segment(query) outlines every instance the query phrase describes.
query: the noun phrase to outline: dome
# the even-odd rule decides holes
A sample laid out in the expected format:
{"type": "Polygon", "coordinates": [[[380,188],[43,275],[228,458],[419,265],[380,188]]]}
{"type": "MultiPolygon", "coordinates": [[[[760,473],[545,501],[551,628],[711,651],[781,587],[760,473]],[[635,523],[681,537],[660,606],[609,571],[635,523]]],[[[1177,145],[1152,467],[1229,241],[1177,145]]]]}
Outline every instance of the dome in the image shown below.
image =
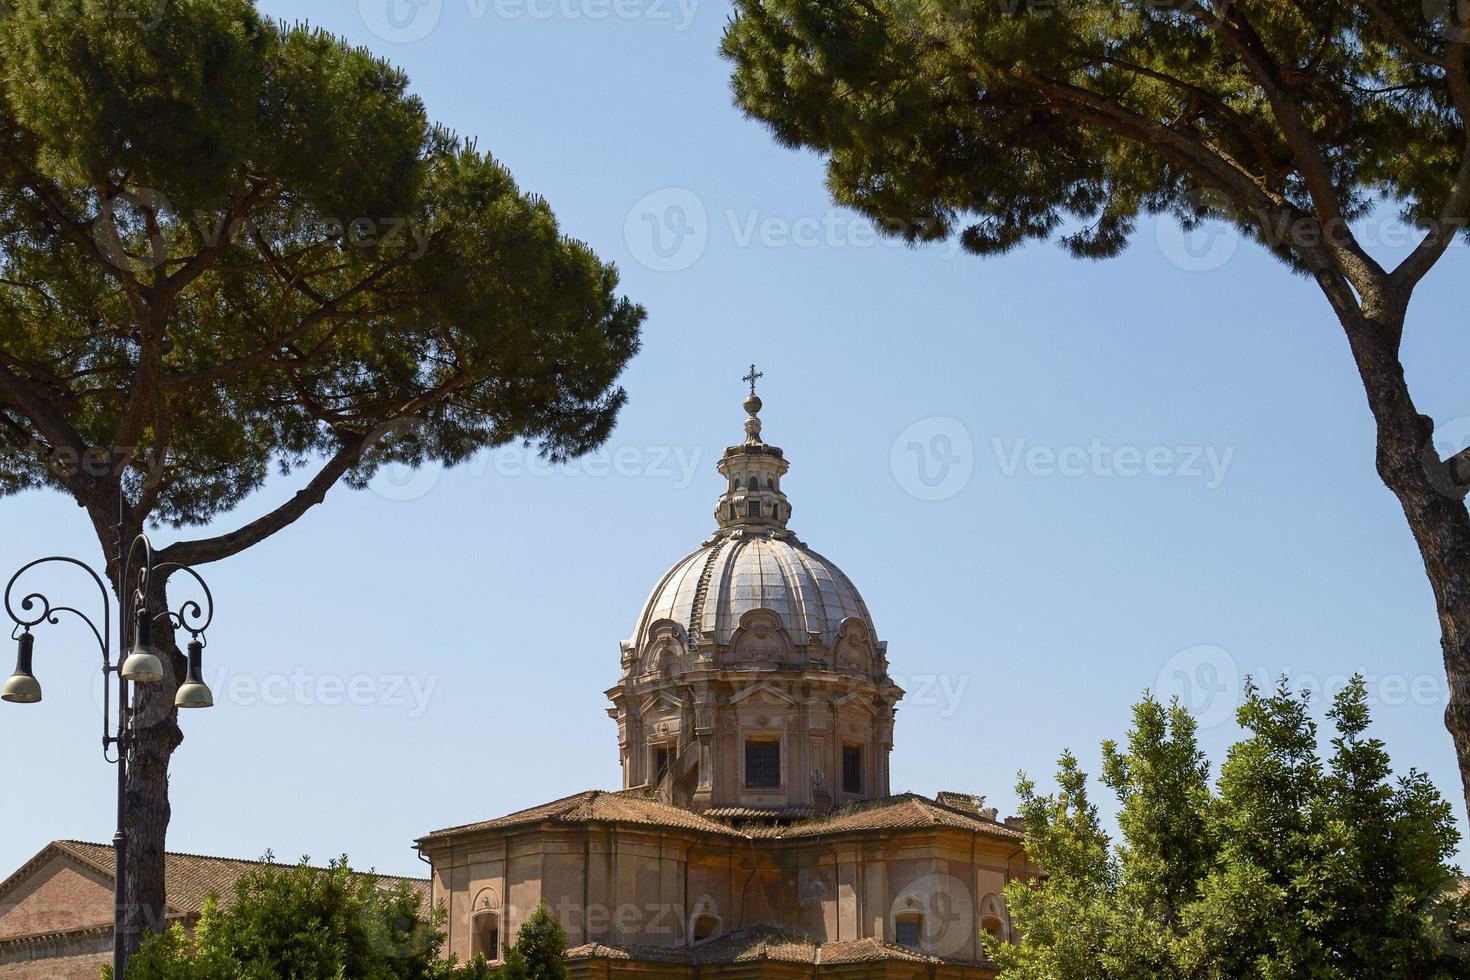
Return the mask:
{"type": "Polygon", "coordinates": [[[668,619],[682,626],[693,645],[702,640],[728,644],[745,614],[756,609],[769,609],[778,616],[794,644],[804,645],[811,641],[827,646],[834,646],[840,625],[849,618],[858,618],[876,635],[867,607],[849,578],[833,563],[805,546],[793,537],[758,532],[719,537],[684,558],[658,581],[643,609],[631,641],[632,649],[642,649],[652,623],[668,619]]]}
{"type": "Polygon", "coordinates": [[[866,604],[846,574],[796,537],[788,525],[793,510],[780,485],[789,465],[782,450],[764,441],[752,366],[743,441],[724,450],[717,467],[726,484],[715,507],[714,534],[660,577],[642,608],[630,639],[621,643],[621,678],[607,693],[617,728],[624,789],[643,788],[663,801],[695,810],[756,814],[777,819],[788,813],[826,813],[837,807],[887,796],[895,707],[904,694],[888,673],[887,644],[878,639],[866,604]]]}
{"type": "Polygon", "coordinates": [[[836,565],[804,545],[787,526],[793,510],[780,484],[789,467],[782,449],[764,442],[760,417],[762,401],[753,391],[745,401],[744,441],[726,449],[717,466],[727,483],[714,511],[718,529],[700,548],[674,565],[655,585],[624,651],[635,656],[646,649],[654,624],[669,620],[682,629],[688,649],[729,645],[746,615],[761,608],[775,614],[793,646],[809,649],[813,644],[833,649],[844,621],[859,619],[867,639],[877,641],[868,608],[848,577],[836,565]]]}

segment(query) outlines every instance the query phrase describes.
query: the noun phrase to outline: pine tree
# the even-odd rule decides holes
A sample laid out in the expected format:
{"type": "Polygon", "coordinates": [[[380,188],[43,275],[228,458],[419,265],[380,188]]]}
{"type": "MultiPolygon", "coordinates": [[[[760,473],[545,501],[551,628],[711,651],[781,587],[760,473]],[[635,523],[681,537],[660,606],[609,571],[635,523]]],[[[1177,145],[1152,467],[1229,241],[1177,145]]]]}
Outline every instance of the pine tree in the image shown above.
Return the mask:
{"type": "MultiPolygon", "coordinates": [[[[166,608],[170,568],[226,559],[271,537],[319,505],[338,482],[359,488],[384,464],[460,463],[487,447],[526,440],[554,460],[582,454],[605,441],[626,398],[616,379],[637,348],[643,311],[618,295],[616,270],[560,230],[548,204],[521,190],[497,160],[431,122],[403,72],[330,34],[266,20],[249,0],[70,1],[20,0],[0,5],[0,492],[49,487],[76,501],[110,562],[119,525],[128,539],[145,527],[216,528],[163,546],[146,601],[155,613],[166,608]],[[220,525],[276,472],[310,472],[295,495],[232,527],[220,525]]],[[[169,760],[184,738],[173,699],[185,665],[168,628],[154,631],[168,677],[136,689],[126,795],[128,944],[149,924],[163,922],[169,760]]]]}
{"type": "Polygon", "coordinates": [[[880,230],[916,243],[956,238],[969,252],[993,257],[1036,239],[1056,238],[1073,256],[1101,259],[1123,251],[1142,218],[1173,219],[1189,230],[1207,221],[1236,228],[1317,287],[1341,329],[1376,425],[1377,443],[1362,450],[1403,510],[1436,599],[1450,700],[1444,719],[1456,746],[1466,810],[1470,814],[1470,511],[1470,447],[1436,448],[1433,421],[1416,407],[1400,352],[1414,292],[1454,243],[1470,238],[1470,8],[1455,0],[1065,0],[739,0],[723,41],[737,103],[784,144],[821,153],[835,201],[868,216],[880,230]],[[1389,217],[1397,209],[1412,245],[1396,265],[1381,264],[1355,221],[1389,217]]]}

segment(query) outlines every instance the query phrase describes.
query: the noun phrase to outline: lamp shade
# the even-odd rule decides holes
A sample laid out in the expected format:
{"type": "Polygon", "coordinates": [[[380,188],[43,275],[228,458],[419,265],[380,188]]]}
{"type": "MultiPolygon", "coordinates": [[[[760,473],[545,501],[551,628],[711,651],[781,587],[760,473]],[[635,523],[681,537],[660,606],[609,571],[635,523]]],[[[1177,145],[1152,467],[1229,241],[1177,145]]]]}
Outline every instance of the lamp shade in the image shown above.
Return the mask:
{"type": "Polygon", "coordinates": [[[14,672],[0,689],[0,699],[6,702],[23,704],[36,703],[42,701],[42,691],[39,683],[32,673],[32,663],[34,639],[33,635],[27,632],[21,635],[18,640],[17,666],[14,672]]]}
{"type": "Polygon", "coordinates": [[[202,678],[202,659],[203,645],[197,638],[188,643],[188,669],[186,681],[177,689],[175,703],[178,708],[207,708],[213,706],[212,692],[202,678]]]}
{"type": "Polygon", "coordinates": [[[164,675],[162,662],[152,648],[151,631],[152,622],[146,610],[139,610],[137,614],[133,648],[121,666],[121,677],[125,680],[138,683],[154,683],[160,681],[164,675]]]}

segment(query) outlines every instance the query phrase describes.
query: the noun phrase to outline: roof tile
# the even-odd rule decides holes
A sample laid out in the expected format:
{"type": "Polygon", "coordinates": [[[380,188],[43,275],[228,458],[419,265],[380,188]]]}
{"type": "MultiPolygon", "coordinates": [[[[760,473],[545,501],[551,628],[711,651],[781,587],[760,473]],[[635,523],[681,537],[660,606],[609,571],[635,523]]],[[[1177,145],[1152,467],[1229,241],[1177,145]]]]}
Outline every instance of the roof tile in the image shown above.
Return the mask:
{"type": "MultiPolygon", "coordinates": [[[[227,901],[232,897],[235,884],[247,873],[262,866],[265,862],[259,861],[167,852],[165,856],[165,888],[169,905],[178,911],[187,914],[197,914],[203,907],[206,897],[216,892],[227,901]]],[[[115,873],[115,857],[112,845],[70,840],[53,841],[53,846],[90,865],[108,877],[115,873]]],[[[429,880],[361,872],[385,884],[405,881],[428,901],[429,880]]]]}

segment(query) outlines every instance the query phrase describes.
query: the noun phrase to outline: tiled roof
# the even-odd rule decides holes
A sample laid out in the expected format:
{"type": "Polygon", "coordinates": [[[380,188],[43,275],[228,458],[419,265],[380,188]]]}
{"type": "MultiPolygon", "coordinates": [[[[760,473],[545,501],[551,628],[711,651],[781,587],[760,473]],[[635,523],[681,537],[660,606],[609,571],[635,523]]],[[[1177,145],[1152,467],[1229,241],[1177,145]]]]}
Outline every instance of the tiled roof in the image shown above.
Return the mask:
{"type": "MultiPolygon", "coordinates": [[[[232,897],[235,883],[248,872],[261,866],[263,862],[257,861],[168,852],[165,856],[165,887],[168,904],[179,912],[187,914],[198,914],[210,892],[216,892],[227,901],[232,897]]],[[[51,846],[91,866],[107,877],[112,877],[115,869],[114,851],[111,845],[69,840],[54,841],[51,846]]],[[[365,873],[385,885],[405,881],[427,901],[429,889],[429,880],[365,873]]]]}
{"type": "Polygon", "coordinates": [[[838,964],[892,961],[919,963],[941,963],[945,961],[909,948],[885,943],[871,938],[819,944],[805,937],[787,935],[772,929],[753,929],[736,933],[691,949],[636,945],[618,946],[599,943],[590,943],[569,949],[566,956],[573,961],[594,959],[714,965],[767,961],[800,964],[838,964]]]}
{"type": "Polygon", "coordinates": [[[711,819],[724,820],[794,820],[809,819],[815,815],[811,807],[785,807],[773,808],[728,806],[708,809],[703,815],[711,819]]]}
{"type": "Polygon", "coordinates": [[[436,831],[422,838],[420,843],[471,832],[505,829],[548,822],[568,824],[601,822],[681,829],[739,838],[792,839],[840,833],[944,827],[1020,841],[1025,834],[1004,823],[948,806],[916,794],[904,794],[852,806],[827,816],[765,826],[731,826],[716,819],[747,820],[756,815],[768,818],[774,814],[743,808],[720,808],[701,814],[660,802],[639,789],[614,792],[592,790],[495,819],[436,831]]]}
{"type": "Polygon", "coordinates": [[[741,836],[738,832],[723,824],[688,810],[662,803],[640,790],[614,792],[591,790],[491,820],[434,831],[420,840],[428,841],[447,836],[479,831],[503,829],[546,822],[572,824],[593,822],[627,824],[693,830],[725,836],[741,836]]]}
{"type": "Polygon", "coordinates": [[[910,793],[855,805],[822,818],[801,822],[777,830],[774,834],[782,839],[872,830],[916,829],[930,827],[945,827],[1018,840],[1024,839],[1024,833],[1003,823],[946,806],[920,795],[910,793]]]}

